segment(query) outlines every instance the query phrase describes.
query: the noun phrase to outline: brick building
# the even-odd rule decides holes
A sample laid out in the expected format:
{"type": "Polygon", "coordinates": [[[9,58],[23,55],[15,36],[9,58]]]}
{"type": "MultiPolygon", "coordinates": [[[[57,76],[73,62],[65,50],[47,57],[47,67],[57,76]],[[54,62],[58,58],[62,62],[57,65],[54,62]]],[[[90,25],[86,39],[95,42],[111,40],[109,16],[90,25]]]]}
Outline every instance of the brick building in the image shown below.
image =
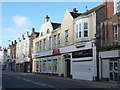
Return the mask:
{"type": "Polygon", "coordinates": [[[101,23],[101,51],[99,55],[100,61],[99,60],[100,64],[99,66],[100,68],[100,78],[103,80],[115,82],[118,82],[120,79],[120,53],[119,55],[120,51],[120,0],[108,0],[108,2],[104,2],[105,4],[105,21],[101,23]]]}
{"type": "Polygon", "coordinates": [[[32,28],[32,32],[30,36],[30,40],[29,38],[30,42],[29,46],[30,44],[29,49],[29,58],[31,58],[30,65],[30,72],[32,72],[32,59],[33,47],[33,40],[39,36],[39,32],[35,32],[35,28],[32,28]]]}

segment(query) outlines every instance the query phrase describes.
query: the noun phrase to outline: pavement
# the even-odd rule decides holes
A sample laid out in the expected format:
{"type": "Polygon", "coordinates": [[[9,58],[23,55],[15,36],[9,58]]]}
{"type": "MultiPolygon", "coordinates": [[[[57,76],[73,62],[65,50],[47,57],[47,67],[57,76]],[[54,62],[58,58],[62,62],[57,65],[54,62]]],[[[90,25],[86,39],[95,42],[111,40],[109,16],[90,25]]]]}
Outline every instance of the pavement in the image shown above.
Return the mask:
{"type": "Polygon", "coordinates": [[[73,81],[81,84],[82,85],[86,85],[91,87],[100,88],[115,88],[120,89],[120,83],[107,82],[103,81],[91,81],[81,80],[68,78],[57,76],[51,75],[47,75],[32,73],[25,73],[17,72],[13,72],[15,73],[25,75],[33,75],[40,76],[48,78],[55,80],[58,79],[62,80],[73,81]]]}

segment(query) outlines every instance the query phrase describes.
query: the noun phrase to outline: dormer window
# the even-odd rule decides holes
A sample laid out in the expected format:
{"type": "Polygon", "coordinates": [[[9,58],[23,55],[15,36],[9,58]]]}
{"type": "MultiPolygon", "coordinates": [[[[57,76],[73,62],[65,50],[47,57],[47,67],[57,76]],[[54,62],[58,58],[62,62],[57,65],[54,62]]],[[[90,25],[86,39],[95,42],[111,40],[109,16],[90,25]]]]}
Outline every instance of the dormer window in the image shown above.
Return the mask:
{"type": "Polygon", "coordinates": [[[47,34],[51,33],[50,32],[49,28],[48,30],[47,28],[47,34]]]}

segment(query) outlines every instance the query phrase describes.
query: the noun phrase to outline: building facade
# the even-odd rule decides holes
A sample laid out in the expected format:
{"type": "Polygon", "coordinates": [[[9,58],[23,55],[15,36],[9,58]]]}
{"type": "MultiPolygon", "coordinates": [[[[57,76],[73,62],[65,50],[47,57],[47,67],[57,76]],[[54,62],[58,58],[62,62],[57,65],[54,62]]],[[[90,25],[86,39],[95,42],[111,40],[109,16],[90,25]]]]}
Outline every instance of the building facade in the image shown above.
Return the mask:
{"type": "Polygon", "coordinates": [[[119,55],[120,51],[120,1],[118,0],[114,0],[111,2],[105,2],[105,18],[106,18],[101,24],[101,37],[102,35],[101,42],[102,42],[101,45],[101,51],[99,56],[100,60],[100,77],[102,80],[114,82],[118,82],[120,79],[120,53],[119,55]]]}
{"type": "Polygon", "coordinates": [[[16,63],[16,71],[25,72],[30,72],[30,67],[29,63],[30,59],[28,56],[29,56],[29,46],[30,42],[29,41],[29,37],[30,37],[28,32],[27,31],[25,35],[22,35],[22,39],[20,41],[20,37],[16,46],[16,57],[17,55],[16,60],[17,58],[16,63]]]}
{"type": "Polygon", "coordinates": [[[55,23],[53,23],[48,20],[49,18],[47,15],[45,24],[43,24],[40,30],[40,34],[38,39],[37,37],[34,41],[34,54],[32,55],[33,57],[33,72],[39,73],[52,74],[53,74],[65,77],[70,77],[74,79],[78,79],[89,80],[91,81],[96,80],[97,74],[97,66],[96,55],[95,36],[98,29],[95,28],[97,28],[97,24],[101,21],[104,20],[102,11],[104,10],[104,5],[101,5],[97,7],[84,13],[78,13],[75,7],[72,12],[68,12],[70,11],[66,10],[63,20],[61,24],[55,23]],[[78,31],[78,27],[79,29],[81,28],[81,30],[78,31]],[[100,16],[100,12],[101,14],[103,16],[100,16]],[[77,26],[79,25],[82,27],[79,27],[77,26]]]}

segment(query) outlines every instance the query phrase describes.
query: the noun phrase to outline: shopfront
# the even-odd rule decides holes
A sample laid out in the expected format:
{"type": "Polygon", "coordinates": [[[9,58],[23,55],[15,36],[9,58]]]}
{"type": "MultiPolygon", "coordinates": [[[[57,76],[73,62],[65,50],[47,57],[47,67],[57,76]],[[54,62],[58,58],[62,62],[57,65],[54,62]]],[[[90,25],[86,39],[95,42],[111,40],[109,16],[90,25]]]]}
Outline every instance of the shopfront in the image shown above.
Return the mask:
{"type": "Polygon", "coordinates": [[[120,51],[118,50],[112,50],[114,51],[110,51],[100,52],[99,57],[100,55],[100,67],[99,65],[100,69],[100,76],[101,80],[103,80],[113,82],[118,82],[120,79],[120,51]]]}
{"type": "Polygon", "coordinates": [[[93,81],[95,77],[95,75],[94,68],[95,70],[93,56],[92,49],[86,49],[88,50],[83,50],[77,51],[72,53],[72,67],[73,79],[75,79],[88,80],[93,81]]]}

